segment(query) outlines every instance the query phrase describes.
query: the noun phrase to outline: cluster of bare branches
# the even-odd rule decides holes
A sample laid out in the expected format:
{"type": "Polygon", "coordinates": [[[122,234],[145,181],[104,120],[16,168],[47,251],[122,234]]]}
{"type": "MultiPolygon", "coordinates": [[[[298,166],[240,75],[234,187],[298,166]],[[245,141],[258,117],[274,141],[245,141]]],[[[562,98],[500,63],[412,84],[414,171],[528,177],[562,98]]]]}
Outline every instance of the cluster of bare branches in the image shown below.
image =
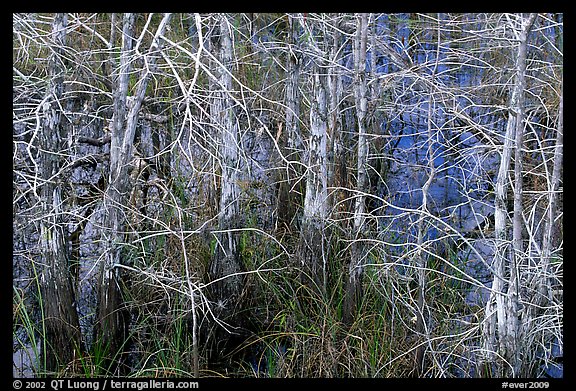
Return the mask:
{"type": "MultiPolygon", "coordinates": [[[[388,337],[394,340],[372,365],[370,375],[465,376],[540,376],[552,363],[563,340],[562,116],[563,22],[560,14],[13,14],[13,185],[15,309],[34,308],[41,325],[43,371],[74,370],[99,347],[108,361],[100,363],[111,373],[133,372],[159,357],[138,353],[153,346],[150,323],[183,322],[190,335],[190,375],[197,377],[208,363],[236,351],[251,335],[255,318],[276,318],[282,311],[260,296],[282,291],[277,277],[292,278],[294,308],[310,312],[310,296],[329,304],[346,334],[340,351],[351,353],[355,330],[374,309],[365,302],[384,303],[388,337]],[[393,372],[401,363],[410,369],[393,372]]],[[[321,349],[336,361],[316,375],[358,375],[324,342],[321,349]]],[[[16,331],[18,349],[34,343],[16,331]]]]}

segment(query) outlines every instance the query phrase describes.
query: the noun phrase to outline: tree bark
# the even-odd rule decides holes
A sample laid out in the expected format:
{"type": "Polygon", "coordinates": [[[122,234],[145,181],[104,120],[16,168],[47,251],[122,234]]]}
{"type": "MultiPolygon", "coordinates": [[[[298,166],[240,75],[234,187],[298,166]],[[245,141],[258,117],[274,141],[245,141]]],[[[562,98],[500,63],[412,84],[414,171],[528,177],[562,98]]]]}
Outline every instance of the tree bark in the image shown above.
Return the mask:
{"type": "MultiPolygon", "coordinates": [[[[419,217],[418,224],[417,250],[416,254],[417,281],[418,285],[416,299],[416,330],[419,336],[425,340],[429,340],[429,333],[427,325],[427,318],[425,317],[426,307],[426,294],[428,282],[427,270],[428,268],[428,254],[422,251],[426,234],[429,227],[425,222],[427,217],[430,212],[428,207],[429,203],[428,200],[430,188],[436,177],[435,154],[437,140],[439,131],[433,128],[439,121],[435,118],[436,108],[434,96],[434,85],[440,59],[440,31],[438,31],[438,41],[436,47],[435,61],[431,78],[427,115],[427,141],[428,147],[426,152],[426,156],[428,169],[428,177],[422,188],[422,207],[423,214],[419,217]]],[[[425,369],[425,357],[426,345],[422,344],[416,348],[416,369],[415,374],[419,377],[423,376],[425,369]]]]}
{"type": "Polygon", "coordinates": [[[320,66],[316,65],[314,76],[314,95],[310,112],[310,120],[311,132],[309,141],[306,183],[306,191],[303,209],[303,217],[300,235],[299,251],[301,266],[301,276],[306,285],[320,292],[325,290],[324,281],[325,271],[323,267],[325,264],[324,231],[327,215],[327,117],[326,76],[321,74],[320,66]]]}
{"type": "MultiPolygon", "coordinates": [[[[231,73],[233,62],[233,34],[228,17],[221,13],[218,17],[218,29],[213,33],[212,40],[213,48],[218,55],[219,64],[215,73],[219,80],[215,86],[214,97],[210,108],[215,127],[220,136],[219,152],[221,169],[218,226],[219,230],[216,234],[217,241],[210,267],[210,278],[217,281],[213,283],[213,297],[216,304],[215,315],[221,320],[234,327],[238,327],[240,323],[239,313],[240,297],[245,280],[241,274],[243,267],[239,252],[237,232],[233,230],[239,227],[240,207],[239,201],[240,189],[238,184],[239,162],[239,131],[232,96],[233,86],[231,73]]],[[[225,343],[229,335],[219,334],[218,343],[225,343]]]]}
{"type": "Polygon", "coordinates": [[[367,169],[368,159],[368,145],[366,132],[367,96],[366,69],[366,61],[368,26],[368,15],[364,13],[357,16],[357,29],[354,46],[355,72],[356,76],[355,91],[355,102],[357,117],[358,134],[357,155],[357,187],[358,193],[355,198],[353,218],[353,241],[351,245],[351,257],[349,265],[348,276],[345,292],[343,319],[346,324],[350,325],[354,319],[358,304],[362,295],[362,279],[363,269],[362,262],[364,254],[361,238],[365,223],[365,210],[366,198],[365,194],[368,183],[367,169]]]}
{"type": "Polygon", "coordinates": [[[563,88],[561,85],[560,90],[560,100],[558,114],[558,122],[556,130],[556,136],[553,160],[552,177],[549,186],[549,199],[547,213],[547,217],[543,234],[541,255],[539,268],[540,274],[540,279],[535,283],[540,292],[538,306],[543,307],[552,300],[551,293],[551,286],[554,282],[549,280],[550,272],[550,261],[554,236],[555,224],[557,211],[558,191],[561,180],[563,160],[563,88]]]}
{"type": "Polygon", "coordinates": [[[495,207],[495,252],[493,268],[495,274],[490,298],[486,306],[485,322],[483,332],[483,347],[488,356],[480,359],[481,367],[490,362],[497,362],[496,367],[499,376],[518,376],[519,366],[518,316],[517,311],[519,289],[518,262],[517,256],[521,256],[522,250],[521,239],[522,215],[521,204],[522,200],[521,187],[521,146],[523,142],[524,101],[527,37],[537,15],[532,13],[529,18],[523,21],[518,38],[519,42],[516,66],[516,76],[512,94],[510,111],[501,159],[495,189],[496,194],[495,207]],[[515,166],[515,197],[514,204],[512,254],[510,252],[506,221],[508,217],[507,208],[507,190],[509,169],[512,153],[517,150],[515,166]],[[508,364],[495,361],[495,351],[514,368],[510,372],[508,364]]]}
{"type": "Polygon", "coordinates": [[[300,69],[302,58],[300,51],[297,48],[297,29],[294,23],[294,18],[289,14],[288,19],[289,24],[288,29],[288,44],[290,49],[287,54],[286,67],[287,68],[285,102],[286,106],[285,115],[285,126],[286,138],[284,151],[286,160],[296,163],[289,163],[281,178],[278,197],[278,216],[281,223],[288,227],[292,226],[295,220],[296,213],[301,205],[301,187],[299,179],[302,173],[300,163],[303,146],[300,125],[300,94],[299,89],[300,69]]]}
{"type": "Polygon", "coordinates": [[[40,279],[42,308],[45,333],[44,353],[46,370],[55,371],[77,359],[83,350],[81,343],[81,335],[72,280],[70,275],[68,254],[66,248],[66,239],[63,217],[64,207],[62,196],[61,175],[62,163],[61,153],[65,148],[66,138],[63,134],[60,109],[65,69],[62,59],[66,42],[67,15],[60,13],[55,15],[52,27],[52,51],[48,61],[49,73],[49,81],[48,90],[42,104],[44,118],[41,135],[39,139],[41,177],[44,182],[41,188],[41,201],[43,216],[41,223],[40,241],[42,258],[42,265],[40,279]]]}
{"type": "Polygon", "coordinates": [[[342,43],[342,35],[337,27],[333,32],[330,41],[330,58],[331,64],[329,68],[328,88],[327,92],[329,96],[328,133],[328,186],[334,188],[330,193],[328,208],[336,220],[343,216],[338,216],[339,212],[346,215],[349,211],[344,209],[345,204],[344,199],[349,195],[341,190],[347,186],[346,179],[346,158],[343,147],[341,108],[341,100],[343,91],[342,84],[342,62],[340,50],[342,43]]]}
{"type": "Polygon", "coordinates": [[[104,223],[104,239],[105,251],[99,279],[97,317],[95,327],[95,341],[110,359],[123,360],[122,350],[128,338],[129,316],[123,304],[122,291],[123,277],[118,266],[128,263],[122,252],[125,240],[124,233],[126,221],[124,208],[129,198],[131,183],[128,173],[129,165],[133,158],[135,133],[142,102],[144,98],[150,74],[156,70],[157,51],[161,49],[162,43],[161,37],[165,30],[171,14],[165,14],[152,41],[147,60],[147,68],[143,69],[139,77],[134,98],[127,100],[130,69],[133,60],[134,28],[135,15],[128,13],[124,15],[123,24],[122,47],[120,59],[120,70],[114,93],[114,110],[111,133],[110,160],[110,169],[108,185],[104,195],[104,207],[107,212],[104,223]]]}

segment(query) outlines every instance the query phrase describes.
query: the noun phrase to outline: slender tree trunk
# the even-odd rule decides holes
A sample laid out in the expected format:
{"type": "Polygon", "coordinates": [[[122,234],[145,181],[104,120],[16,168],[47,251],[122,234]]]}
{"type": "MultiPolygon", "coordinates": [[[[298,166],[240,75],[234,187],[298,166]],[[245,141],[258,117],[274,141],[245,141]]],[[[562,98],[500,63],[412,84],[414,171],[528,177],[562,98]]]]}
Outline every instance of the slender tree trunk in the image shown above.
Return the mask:
{"type": "MultiPolygon", "coordinates": [[[[418,286],[416,300],[416,330],[420,337],[429,341],[429,335],[425,313],[426,311],[426,294],[428,282],[427,274],[428,264],[428,254],[422,251],[426,233],[429,226],[425,223],[427,216],[430,212],[428,208],[428,200],[430,187],[435,179],[436,175],[435,161],[436,157],[434,153],[438,135],[438,131],[434,129],[434,124],[439,122],[434,118],[436,112],[434,98],[434,85],[440,59],[440,31],[438,31],[438,39],[434,66],[432,70],[432,78],[428,102],[427,121],[427,142],[428,146],[426,155],[428,170],[428,177],[422,188],[422,207],[423,215],[419,216],[417,244],[418,248],[416,257],[417,277],[418,286]]],[[[419,378],[425,373],[425,364],[424,357],[426,349],[426,345],[422,344],[416,350],[416,374],[419,378]]]]}
{"type": "Polygon", "coordinates": [[[496,369],[500,376],[518,376],[519,364],[518,316],[517,311],[519,287],[518,289],[518,257],[522,252],[521,244],[522,236],[521,232],[522,216],[521,204],[522,200],[521,189],[521,150],[524,114],[523,115],[526,61],[527,37],[537,15],[532,13],[529,18],[523,22],[519,34],[519,43],[516,67],[516,77],[512,93],[511,106],[496,185],[495,218],[495,251],[493,267],[495,273],[490,298],[487,304],[483,332],[483,344],[484,352],[488,355],[480,360],[481,366],[491,362],[496,362],[493,352],[496,352],[513,367],[512,374],[509,370],[509,365],[497,362],[496,369]],[[517,149],[516,162],[516,176],[514,205],[512,254],[510,254],[510,242],[508,238],[506,223],[507,217],[507,192],[509,168],[512,154],[517,149]]]}
{"type": "Polygon", "coordinates": [[[358,134],[357,155],[357,187],[358,193],[355,198],[353,221],[353,241],[351,245],[351,256],[345,293],[343,319],[346,324],[352,324],[362,293],[362,278],[363,270],[362,261],[364,257],[362,241],[359,241],[365,228],[365,212],[366,197],[363,193],[367,191],[368,179],[367,173],[368,155],[368,150],[366,118],[367,108],[366,61],[368,22],[368,15],[364,13],[357,16],[357,30],[354,44],[355,72],[356,76],[355,89],[355,103],[357,115],[358,134]]]}
{"type": "Polygon", "coordinates": [[[518,58],[518,76],[517,81],[520,91],[515,109],[516,121],[514,155],[514,195],[512,252],[510,270],[510,279],[508,287],[507,315],[506,350],[510,358],[510,363],[513,367],[513,374],[520,375],[521,364],[520,347],[520,325],[518,319],[519,315],[520,283],[519,269],[524,255],[523,236],[522,232],[524,224],[523,219],[523,154],[522,150],[524,145],[524,91],[526,87],[525,75],[526,67],[527,33],[534,21],[535,14],[528,21],[529,25],[528,30],[523,30],[520,35],[520,44],[518,58]]]}
{"type": "Polygon", "coordinates": [[[122,349],[127,340],[129,323],[129,315],[123,305],[122,292],[123,279],[118,266],[126,263],[122,252],[125,240],[124,232],[126,221],[124,209],[129,198],[131,185],[128,170],[133,157],[134,147],[134,137],[141,107],[148,83],[148,76],[156,70],[156,59],[160,56],[156,51],[160,50],[162,45],[161,37],[165,30],[171,15],[167,13],[162,20],[152,41],[146,69],[142,70],[136,89],[135,97],[127,101],[129,77],[133,53],[135,15],[128,13],[124,15],[123,24],[122,49],[120,59],[120,70],[114,93],[114,110],[111,133],[110,160],[110,171],[108,185],[104,195],[104,207],[107,212],[104,222],[104,242],[106,248],[99,278],[97,318],[95,326],[95,341],[110,359],[122,360],[122,349]]]}
{"type": "Polygon", "coordinates": [[[526,319],[523,323],[524,328],[529,330],[528,325],[532,325],[532,319],[541,318],[545,313],[556,312],[558,307],[557,300],[561,300],[563,290],[557,291],[562,286],[561,278],[562,272],[555,271],[552,265],[552,261],[555,257],[557,261],[563,255],[556,253],[552,253],[553,246],[557,246],[563,238],[554,236],[562,232],[558,225],[561,227],[562,222],[557,220],[557,212],[558,194],[561,193],[560,184],[562,180],[563,160],[563,82],[561,82],[560,91],[560,97],[553,162],[552,176],[548,186],[549,196],[548,207],[543,236],[541,255],[533,283],[529,287],[536,290],[538,292],[534,301],[535,306],[527,306],[527,315],[526,319]]]}
{"type": "Polygon", "coordinates": [[[539,275],[540,279],[536,284],[540,292],[538,305],[542,307],[552,300],[550,286],[553,281],[549,281],[550,271],[550,259],[554,236],[553,233],[555,227],[558,191],[561,180],[563,159],[563,91],[561,86],[558,120],[553,161],[553,166],[552,177],[549,186],[549,202],[547,212],[547,217],[543,234],[541,256],[539,268],[539,275]]]}
{"type": "Polygon", "coordinates": [[[111,18],[110,23],[110,35],[108,43],[108,48],[107,71],[103,76],[109,76],[112,70],[116,69],[116,63],[114,51],[116,39],[117,23],[117,13],[112,13],[110,17],[111,18]]]}
{"type": "Polygon", "coordinates": [[[287,228],[294,224],[296,215],[298,208],[301,204],[301,195],[299,178],[302,170],[300,164],[303,146],[300,128],[300,103],[299,82],[300,68],[302,59],[300,53],[297,49],[297,29],[295,25],[293,16],[288,15],[288,44],[290,49],[287,55],[286,65],[287,71],[286,90],[285,101],[286,105],[285,118],[286,146],[284,150],[285,158],[290,162],[297,162],[294,164],[288,164],[285,172],[281,179],[278,197],[278,207],[279,219],[287,228]]]}
{"type": "MultiPolygon", "coordinates": [[[[336,189],[330,193],[328,209],[334,214],[338,214],[345,204],[340,202],[348,195],[342,192],[339,188],[345,187],[346,158],[343,152],[342,137],[342,123],[340,109],[340,103],[342,95],[342,84],[340,51],[341,45],[341,32],[336,27],[332,34],[330,42],[330,58],[331,64],[329,69],[328,88],[329,101],[328,124],[328,186],[336,189]]],[[[337,219],[342,216],[333,216],[337,219]]],[[[346,213],[349,211],[342,211],[346,213]]]]}
{"type": "MultiPolygon", "coordinates": [[[[239,274],[244,270],[239,252],[237,232],[232,231],[239,226],[239,218],[240,208],[239,201],[240,189],[238,184],[239,162],[239,130],[231,94],[233,87],[231,74],[233,57],[233,32],[226,15],[222,14],[218,16],[218,29],[213,33],[212,40],[213,48],[218,55],[219,62],[216,74],[219,79],[211,106],[211,114],[220,137],[220,162],[221,168],[219,210],[218,222],[219,231],[216,235],[217,241],[215,251],[210,267],[210,276],[212,280],[218,280],[213,287],[213,295],[217,305],[215,315],[221,320],[234,327],[239,326],[239,316],[240,296],[244,283],[243,276],[239,274]]],[[[228,335],[218,334],[219,343],[224,343],[228,339],[228,335]]]]}
{"type": "Polygon", "coordinates": [[[306,182],[306,193],[304,201],[303,216],[298,254],[300,255],[302,278],[306,285],[316,288],[320,292],[324,292],[325,287],[323,285],[325,251],[324,231],[327,215],[327,123],[326,76],[317,64],[314,73],[314,95],[310,115],[311,132],[309,141],[306,182]]]}
{"type": "Polygon", "coordinates": [[[63,55],[66,38],[67,16],[60,13],[55,15],[52,27],[52,51],[48,61],[49,73],[49,81],[48,90],[42,103],[43,119],[42,133],[39,139],[41,177],[44,182],[41,188],[41,201],[43,216],[41,223],[40,243],[42,251],[41,273],[40,277],[43,317],[45,332],[44,354],[47,371],[56,371],[61,367],[77,359],[82,351],[80,330],[73,285],[70,275],[63,215],[62,185],[60,186],[62,162],[61,153],[65,147],[65,139],[61,123],[60,102],[64,87],[64,72],[63,55]]]}
{"type": "MultiPolygon", "coordinates": [[[[548,186],[548,202],[544,224],[541,252],[537,265],[527,284],[528,290],[532,292],[530,304],[525,306],[525,312],[520,327],[525,336],[531,331],[538,320],[548,318],[551,313],[556,313],[558,306],[558,293],[563,294],[558,289],[561,283],[558,278],[559,272],[554,270],[551,262],[554,258],[558,259],[562,255],[553,253],[554,240],[563,240],[553,236],[562,222],[558,221],[557,212],[557,206],[558,196],[561,192],[559,188],[561,182],[563,154],[563,94],[561,83],[560,92],[560,99],[558,113],[558,121],[556,127],[556,136],[552,161],[552,171],[548,186]]],[[[534,363],[528,363],[522,369],[521,375],[530,376],[534,363]]],[[[556,340],[554,326],[544,332],[552,336],[553,340],[556,340]]]]}

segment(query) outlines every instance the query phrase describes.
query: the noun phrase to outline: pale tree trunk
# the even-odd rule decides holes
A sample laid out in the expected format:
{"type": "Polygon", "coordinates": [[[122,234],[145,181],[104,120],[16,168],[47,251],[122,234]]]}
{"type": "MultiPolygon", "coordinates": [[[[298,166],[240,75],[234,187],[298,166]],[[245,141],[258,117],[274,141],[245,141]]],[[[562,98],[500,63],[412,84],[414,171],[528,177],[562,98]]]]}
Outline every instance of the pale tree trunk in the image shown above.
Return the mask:
{"type": "MultiPolygon", "coordinates": [[[[340,216],[334,215],[344,208],[343,200],[347,195],[340,189],[346,186],[345,180],[346,176],[346,160],[343,149],[341,132],[342,124],[340,109],[340,103],[342,95],[342,83],[340,58],[341,38],[341,33],[338,28],[335,28],[332,34],[330,45],[330,56],[331,64],[329,68],[328,88],[327,92],[329,96],[328,129],[328,186],[335,188],[330,193],[328,208],[337,220],[340,216]]],[[[343,210],[344,214],[349,211],[343,210]]]]}
{"type": "Polygon", "coordinates": [[[506,324],[508,328],[506,332],[506,350],[515,375],[519,377],[521,368],[521,340],[519,318],[520,281],[519,270],[522,260],[525,256],[523,242],[523,174],[523,154],[522,150],[524,145],[524,91],[526,87],[525,75],[526,67],[527,36],[535,19],[536,14],[532,14],[529,18],[525,27],[520,33],[520,42],[517,67],[517,83],[519,90],[518,100],[514,108],[516,116],[515,124],[514,169],[514,195],[512,252],[510,270],[510,279],[507,294],[506,324]]]}
{"type": "MultiPolygon", "coordinates": [[[[561,192],[560,187],[562,173],[563,155],[563,94],[561,81],[560,92],[560,99],[558,111],[558,118],[556,128],[556,136],[552,161],[552,171],[550,177],[548,169],[546,172],[548,180],[547,186],[548,202],[542,236],[542,243],[540,256],[536,267],[527,284],[528,290],[532,292],[530,304],[525,306],[525,313],[520,326],[525,334],[534,329],[534,324],[540,320],[549,318],[551,313],[558,314],[558,300],[562,298],[563,292],[561,282],[558,278],[562,273],[552,268],[552,260],[556,257],[561,258],[561,254],[553,253],[554,241],[563,239],[555,236],[560,230],[558,226],[561,222],[557,213],[558,196],[561,192]]],[[[556,322],[544,321],[551,326],[541,331],[545,334],[541,339],[545,341],[549,335],[556,340],[555,329],[556,325],[552,326],[556,322]]],[[[528,371],[530,367],[524,366],[522,375],[531,375],[528,371]]],[[[546,352],[543,357],[548,357],[552,352],[546,352]]]]}
{"type": "Polygon", "coordinates": [[[557,203],[559,186],[561,181],[563,158],[563,91],[561,86],[558,120],[553,161],[553,166],[552,177],[549,183],[549,200],[547,212],[547,217],[543,234],[541,256],[539,268],[539,280],[536,284],[540,292],[539,297],[541,301],[536,303],[541,307],[546,306],[552,299],[550,286],[554,283],[549,280],[550,272],[550,260],[554,237],[553,233],[555,229],[557,203]]]}
{"type": "Polygon", "coordinates": [[[210,267],[210,276],[213,281],[218,280],[213,284],[214,299],[217,305],[215,315],[225,322],[233,326],[237,326],[241,292],[243,288],[243,278],[241,274],[243,267],[239,252],[237,233],[233,230],[238,228],[240,208],[239,201],[240,189],[238,183],[239,161],[239,130],[231,94],[233,87],[231,74],[233,57],[233,49],[232,45],[233,33],[226,15],[222,14],[218,16],[218,29],[213,33],[212,40],[213,48],[218,57],[217,69],[215,73],[219,79],[219,83],[214,86],[217,90],[213,92],[214,96],[211,106],[211,114],[220,137],[220,163],[221,167],[219,211],[218,221],[219,231],[216,235],[217,241],[215,251],[210,267]]]}
{"type": "Polygon", "coordinates": [[[323,278],[325,274],[323,267],[325,263],[325,246],[324,230],[328,213],[327,208],[327,112],[326,77],[320,66],[316,65],[314,72],[314,82],[313,89],[314,93],[310,115],[310,134],[308,152],[306,183],[306,191],[303,209],[303,216],[300,237],[299,252],[301,267],[302,279],[305,284],[323,293],[325,288],[323,278]]]}
{"type": "Polygon", "coordinates": [[[288,42],[289,48],[287,56],[286,65],[287,72],[286,77],[286,85],[285,102],[286,106],[285,117],[285,128],[286,138],[284,151],[285,157],[288,161],[294,163],[289,163],[284,174],[281,178],[278,197],[278,213],[280,221],[287,227],[292,226],[298,207],[301,203],[300,181],[298,180],[301,174],[301,153],[303,146],[300,128],[300,95],[298,86],[300,77],[301,55],[297,49],[297,27],[294,22],[294,17],[289,14],[288,19],[289,24],[288,29],[288,42]]]}
{"type": "Polygon", "coordinates": [[[518,330],[518,316],[517,312],[519,295],[518,257],[522,254],[522,238],[521,151],[523,141],[524,101],[527,38],[537,14],[531,14],[529,18],[523,21],[518,37],[519,42],[516,66],[516,76],[512,93],[511,105],[495,190],[495,251],[493,264],[494,276],[490,298],[486,306],[483,328],[483,346],[484,356],[479,361],[484,370],[487,363],[495,363],[498,376],[517,376],[520,364],[518,330]],[[509,169],[512,154],[516,149],[515,186],[512,250],[511,254],[506,225],[507,216],[507,192],[509,169]],[[497,362],[494,352],[504,359],[507,363],[497,362]]]}
{"type": "Polygon", "coordinates": [[[287,137],[288,156],[285,157],[289,160],[299,160],[302,147],[302,138],[300,130],[300,96],[298,87],[299,83],[301,62],[302,61],[301,54],[297,49],[298,41],[297,26],[295,26],[293,17],[289,17],[288,38],[288,43],[290,46],[289,54],[287,57],[287,73],[286,96],[286,110],[285,117],[287,137]]]}
{"type": "Polygon", "coordinates": [[[348,273],[348,278],[346,286],[343,313],[343,319],[346,324],[352,324],[362,293],[362,278],[363,268],[362,263],[364,255],[362,242],[360,240],[364,229],[366,212],[365,208],[366,200],[364,193],[367,189],[368,181],[367,173],[368,155],[368,145],[366,132],[367,96],[366,63],[368,21],[368,15],[364,13],[357,16],[357,29],[354,44],[355,82],[355,104],[357,116],[358,135],[357,152],[357,187],[358,193],[355,197],[353,220],[353,241],[351,245],[351,256],[348,273]]]}
{"type": "Polygon", "coordinates": [[[122,46],[121,50],[119,74],[115,83],[113,115],[111,127],[110,166],[110,171],[108,179],[108,186],[105,191],[103,208],[107,211],[104,223],[104,245],[106,249],[104,261],[101,267],[99,280],[97,314],[94,333],[94,343],[103,346],[110,358],[114,357],[125,339],[128,322],[127,314],[122,307],[119,270],[114,268],[116,264],[121,264],[121,248],[123,240],[122,227],[123,223],[122,212],[123,200],[128,198],[122,194],[127,192],[128,184],[127,162],[132,158],[121,151],[125,138],[129,141],[133,140],[124,127],[124,119],[126,115],[126,104],[129,74],[131,70],[131,54],[134,41],[134,14],[125,13],[123,19],[122,46]]]}
{"type": "Polygon", "coordinates": [[[44,182],[40,191],[43,216],[41,223],[40,241],[42,258],[40,280],[43,317],[45,332],[44,350],[45,366],[48,371],[56,371],[62,366],[67,365],[78,358],[82,350],[80,330],[73,285],[69,269],[65,229],[63,220],[62,179],[61,175],[62,161],[61,153],[65,147],[66,138],[62,132],[60,101],[64,87],[64,72],[63,55],[66,38],[67,16],[59,13],[55,15],[52,27],[52,51],[48,61],[49,75],[49,82],[46,96],[42,103],[43,119],[42,132],[39,139],[41,177],[44,182]]]}
{"type": "MultiPolygon", "coordinates": [[[[432,71],[431,82],[428,102],[427,119],[427,140],[428,146],[426,154],[428,169],[428,176],[426,181],[422,187],[422,203],[421,208],[423,213],[419,218],[417,225],[418,229],[417,238],[417,248],[415,261],[417,280],[416,311],[416,330],[419,336],[428,342],[429,339],[429,333],[427,325],[427,319],[425,315],[426,309],[427,274],[428,264],[428,254],[422,251],[426,232],[429,228],[425,221],[430,213],[428,206],[428,199],[430,187],[436,176],[436,169],[434,161],[436,157],[434,153],[439,130],[434,129],[436,121],[434,117],[435,112],[434,85],[440,59],[440,22],[438,22],[438,40],[436,44],[436,49],[435,62],[432,71]]],[[[426,349],[426,345],[422,344],[416,350],[416,375],[419,377],[423,375],[425,371],[425,362],[424,357],[426,349]]]]}
{"type": "Polygon", "coordinates": [[[133,53],[135,14],[126,13],[123,19],[122,45],[119,74],[114,93],[114,111],[111,132],[110,159],[110,171],[108,183],[104,196],[103,206],[107,213],[104,222],[103,236],[105,249],[103,262],[101,266],[98,289],[98,304],[95,328],[95,343],[99,344],[110,359],[121,359],[121,351],[128,337],[129,317],[123,304],[122,293],[122,276],[117,266],[127,263],[122,254],[125,240],[124,230],[126,225],[125,210],[129,197],[131,186],[129,172],[129,165],[133,158],[135,133],[141,106],[144,99],[149,77],[156,70],[156,63],[163,41],[161,37],[167,26],[171,14],[165,14],[152,41],[149,54],[146,59],[146,67],[141,72],[136,88],[135,96],[131,99],[127,100],[129,77],[133,53]]]}
{"type": "Polygon", "coordinates": [[[112,13],[110,17],[110,37],[108,43],[108,48],[107,71],[104,76],[109,76],[112,70],[116,69],[116,61],[114,51],[114,47],[116,39],[117,21],[117,13],[112,13]]]}

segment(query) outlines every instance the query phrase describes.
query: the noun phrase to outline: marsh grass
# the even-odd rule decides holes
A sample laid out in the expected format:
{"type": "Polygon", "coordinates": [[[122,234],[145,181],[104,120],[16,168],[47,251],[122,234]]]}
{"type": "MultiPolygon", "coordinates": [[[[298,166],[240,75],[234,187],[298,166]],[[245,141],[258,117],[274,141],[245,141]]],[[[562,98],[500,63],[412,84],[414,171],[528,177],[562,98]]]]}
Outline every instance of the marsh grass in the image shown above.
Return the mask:
{"type": "MultiPolygon", "coordinates": [[[[467,305],[465,297],[471,287],[462,274],[448,265],[455,265],[462,271],[467,260],[451,252],[443,259],[432,260],[428,266],[425,315],[427,323],[426,335],[418,335],[414,318],[415,289],[411,280],[394,277],[393,265],[366,266],[363,279],[363,296],[352,324],[348,327],[342,323],[342,308],[347,270],[347,253],[334,247],[331,257],[328,284],[325,292],[302,284],[296,267],[280,273],[273,273],[257,280],[251,311],[260,322],[253,337],[240,347],[248,352],[243,360],[229,363],[231,367],[237,368],[236,376],[261,377],[408,377],[416,375],[416,353],[419,346],[424,346],[425,375],[446,377],[467,376],[472,375],[470,346],[474,346],[482,316],[480,307],[467,305]]],[[[377,252],[369,257],[382,258],[377,252]]]]}
{"type": "MultiPolygon", "coordinates": [[[[448,273],[433,272],[442,265],[431,262],[426,295],[430,318],[435,320],[427,337],[433,341],[428,343],[416,334],[409,303],[415,292],[410,282],[396,279],[380,264],[366,265],[363,280],[363,296],[352,324],[347,326],[341,321],[346,277],[348,253],[338,246],[331,247],[326,289],[303,284],[299,270],[277,244],[252,231],[243,231],[240,237],[241,255],[248,272],[242,314],[247,320],[245,338],[215,366],[208,359],[208,334],[201,332],[199,342],[199,376],[204,377],[248,377],[267,378],[290,377],[405,377],[414,375],[414,353],[418,345],[426,344],[427,375],[452,376],[456,373],[470,373],[467,362],[470,356],[464,347],[459,333],[472,332],[477,323],[465,327],[455,326],[454,315],[469,312],[471,320],[480,315],[470,311],[464,301],[468,285],[448,273]],[[263,265],[267,266],[265,272],[258,269],[263,265]]],[[[191,334],[191,310],[189,297],[185,293],[182,248],[168,238],[157,239],[156,246],[143,246],[143,253],[131,252],[135,265],[157,276],[132,274],[127,285],[123,288],[125,303],[131,318],[130,335],[123,348],[128,358],[124,363],[128,377],[193,377],[193,344],[191,334]]],[[[89,378],[116,375],[114,364],[120,361],[120,357],[108,357],[107,349],[96,341],[86,353],[78,356],[75,362],[63,365],[61,375],[89,378]]],[[[23,290],[14,287],[13,301],[14,333],[20,345],[38,347],[32,354],[41,361],[42,322],[37,322],[24,304],[23,290]]],[[[188,257],[194,264],[194,275],[199,278],[206,271],[210,256],[210,245],[197,238],[189,238],[186,242],[188,257]]],[[[465,261],[454,256],[446,261],[460,264],[465,261]]],[[[202,323],[212,322],[205,314],[200,317],[202,323]]],[[[368,256],[375,260],[381,255],[376,252],[368,256]]],[[[42,366],[39,362],[37,373],[42,373],[42,366]]],[[[286,236],[285,242],[297,239],[286,236]]]]}
{"type": "MultiPolygon", "coordinates": [[[[40,347],[42,343],[45,343],[42,337],[42,328],[39,328],[30,307],[26,302],[23,288],[13,287],[13,347],[14,353],[19,350],[26,355],[21,359],[21,364],[24,365],[24,361],[30,364],[31,368],[38,367],[37,372],[43,372],[43,368],[37,362],[41,357],[41,351],[40,347]]],[[[19,368],[21,371],[25,368],[19,368]]]]}

